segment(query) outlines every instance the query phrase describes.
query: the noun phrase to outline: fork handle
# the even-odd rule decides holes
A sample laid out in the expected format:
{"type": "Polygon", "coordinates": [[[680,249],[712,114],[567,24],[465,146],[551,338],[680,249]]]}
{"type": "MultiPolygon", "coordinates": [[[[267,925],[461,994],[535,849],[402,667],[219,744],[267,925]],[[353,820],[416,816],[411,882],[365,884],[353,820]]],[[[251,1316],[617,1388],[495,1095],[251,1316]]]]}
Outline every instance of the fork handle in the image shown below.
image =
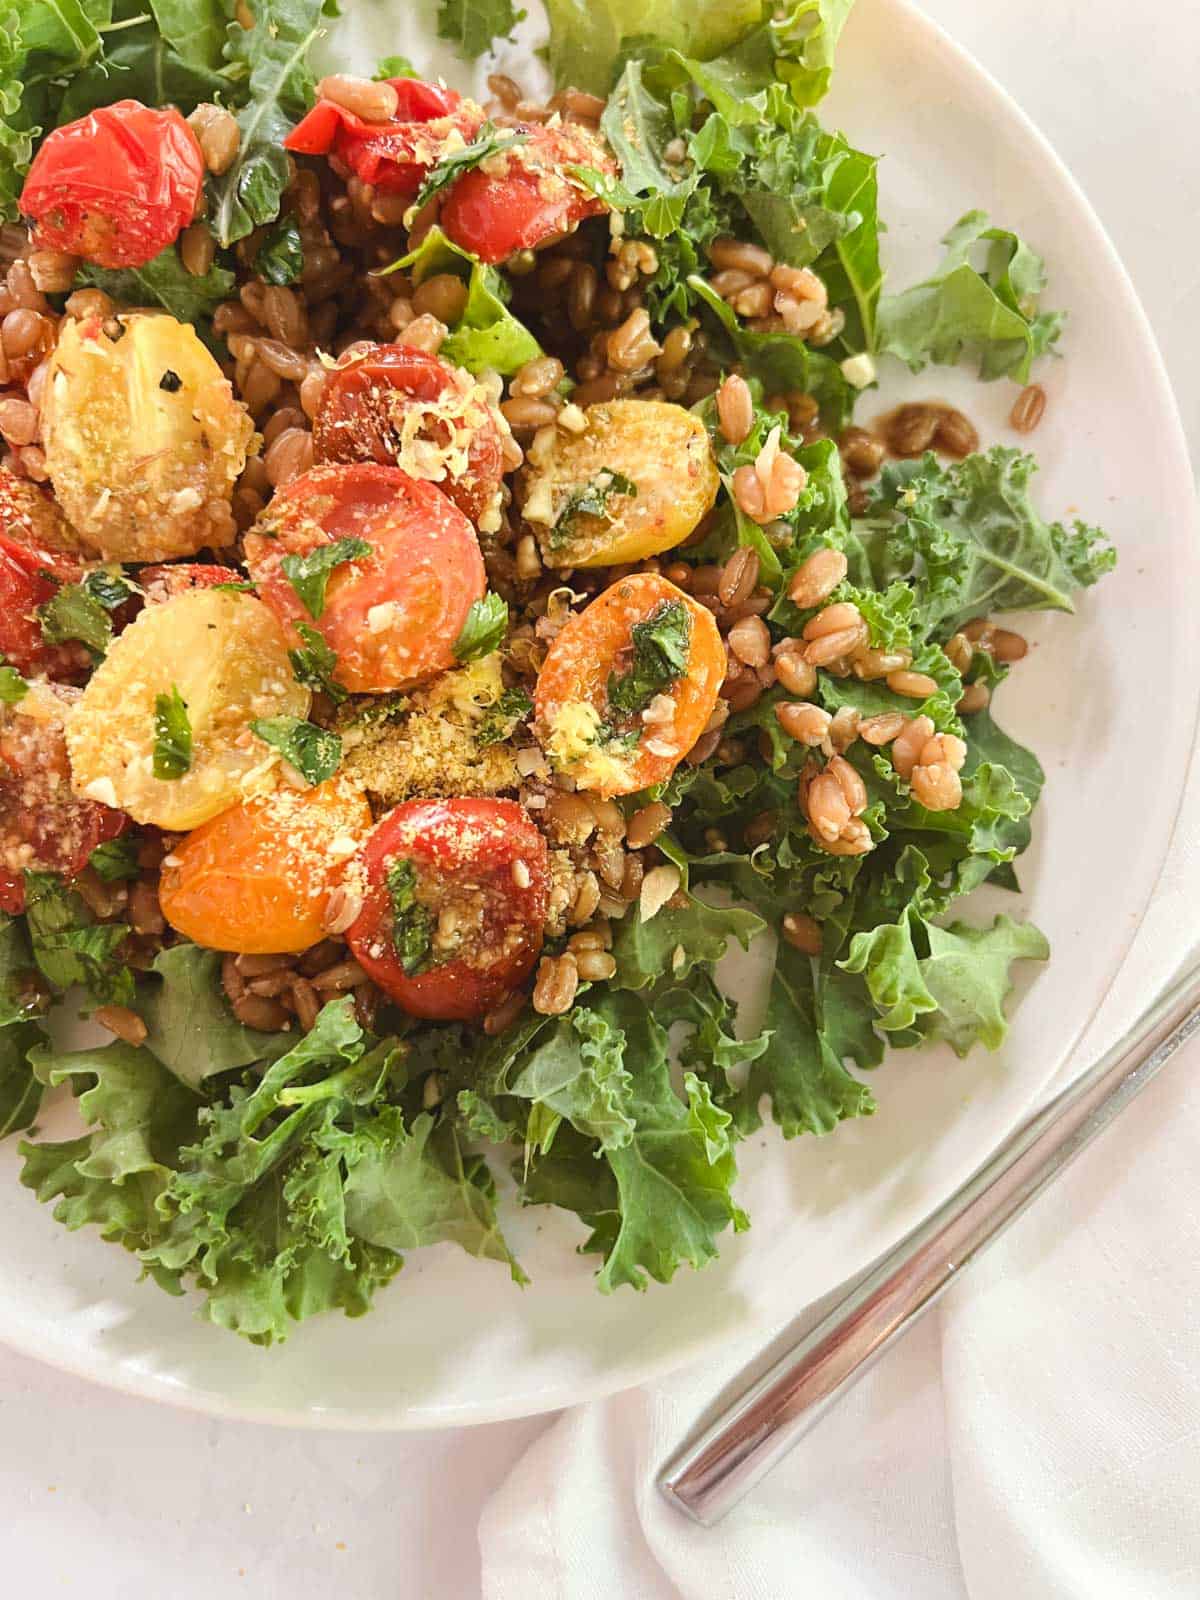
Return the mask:
{"type": "Polygon", "coordinates": [[[657,1481],[661,1491],[676,1508],[706,1527],[717,1522],[786,1455],[854,1383],[935,1304],[947,1287],[1064,1169],[1083,1148],[1112,1121],[1200,1026],[1200,969],[1189,971],[1092,1067],[1019,1128],[953,1196],[881,1258],[869,1274],[808,1333],[664,1466],[657,1481]]]}

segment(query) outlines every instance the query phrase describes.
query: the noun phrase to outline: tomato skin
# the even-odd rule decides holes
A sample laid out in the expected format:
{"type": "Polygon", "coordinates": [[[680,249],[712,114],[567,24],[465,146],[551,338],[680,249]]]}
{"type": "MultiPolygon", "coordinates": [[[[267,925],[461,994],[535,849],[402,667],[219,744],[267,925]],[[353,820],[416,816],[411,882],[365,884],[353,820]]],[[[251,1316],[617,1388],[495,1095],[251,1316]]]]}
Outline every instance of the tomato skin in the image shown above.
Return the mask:
{"type": "Polygon", "coordinates": [[[60,583],[77,582],[84,570],[71,547],[72,532],[53,501],[38,487],[0,468],[0,652],[22,675],[37,674],[66,679],[78,677],[91,664],[87,650],[77,643],[45,644],[35,610],[52,597],[60,583]]]}
{"type": "Polygon", "coordinates": [[[200,826],[173,848],[160,880],[160,901],[164,915],[173,928],[201,946],[244,954],[298,953],[324,938],[323,922],[327,897],[344,872],[347,857],[370,830],[373,816],[364,795],[350,783],[334,778],[309,791],[282,790],[236,805],[200,826]],[[329,850],[335,840],[344,848],[329,850]]]}
{"type": "Polygon", "coordinates": [[[137,575],[137,582],[145,591],[145,603],[162,603],[186,591],[244,582],[243,575],[235,569],[217,565],[184,562],[175,564],[159,564],[142,567],[137,575]]]}
{"type": "Polygon", "coordinates": [[[396,117],[388,123],[369,123],[331,101],[321,100],[284,141],[284,147],[298,154],[330,154],[382,194],[415,195],[425,174],[437,163],[444,141],[453,129],[469,143],[486,119],[481,108],[452,91],[417,79],[387,79],[400,98],[396,117]]]}
{"type": "Polygon", "coordinates": [[[545,839],[517,801],[476,798],[406,801],[381,819],[359,858],[366,884],[363,910],[345,935],[355,956],[376,983],[410,1015],[435,1020],[478,1021],[531,972],[540,952],[549,898],[549,862],[545,839]],[[452,904],[465,893],[471,931],[466,952],[411,975],[405,973],[392,941],[392,910],[385,876],[395,860],[409,860],[418,876],[418,895],[436,917],[439,904],[452,904]],[[525,868],[514,876],[516,862],[525,868]]]}
{"type": "Polygon", "coordinates": [[[204,160],[195,134],[176,109],[153,109],[129,98],[104,107],[50,132],[34,158],[20,198],[20,211],[33,220],[35,244],[75,253],[103,267],[116,268],[142,265],[165,249],[193,219],[202,191],[205,172],[204,160]]]}
{"type": "Polygon", "coordinates": [[[304,643],[296,624],[315,627],[338,656],[335,681],[353,693],[380,693],[406,687],[456,664],[452,648],[473,604],[487,589],[483,560],[472,524],[440,490],[393,467],[358,463],[316,466],[278,491],[245,540],[246,564],[262,598],[281,620],[293,646],[304,643]],[[287,554],[304,554],[344,537],[358,537],[373,545],[372,555],[334,569],[328,581],[324,611],[318,620],[310,615],[281,567],[287,554]]]}
{"type": "Polygon", "coordinates": [[[25,889],[21,869],[54,872],[71,879],[85,868],[92,850],[103,841],[120,836],[130,821],[124,813],[96,802],[76,797],[72,792],[70,767],[63,732],[63,718],[79,691],[43,684],[30,688],[30,696],[37,695],[46,715],[35,717],[9,707],[0,719],[0,910],[14,915],[25,909],[25,889]]]}
{"type": "Polygon", "coordinates": [[[636,573],[609,586],[583,612],[569,620],[551,644],[535,689],[535,714],[544,744],[553,751],[554,731],[566,707],[582,707],[599,714],[591,720],[603,722],[609,717],[608,682],[611,673],[620,671],[628,654],[634,625],[647,619],[662,605],[675,602],[685,605],[691,623],[686,672],[665,692],[673,702],[673,718],[667,726],[646,727],[640,743],[614,763],[606,762],[603,768],[585,758],[566,765],[579,785],[607,797],[631,793],[665,780],[700,737],[716,705],[726,671],[726,650],[712,613],[658,574],[636,573]]]}
{"type": "Polygon", "coordinates": [[[437,465],[446,476],[432,479],[455,505],[476,524],[495,503],[505,464],[497,414],[472,376],[436,356],[406,346],[378,345],[361,352],[331,372],[326,380],[313,429],[315,456],[319,462],[369,461],[395,466],[403,451],[402,426],[415,411],[423,419],[417,438],[443,448],[451,442],[453,429],[433,408],[452,409],[456,424],[471,431],[463,467],[455,476],[453,459],[437,465]]]}
{"type": "Polygon", "coordinates": [[[579,126],[570,124],[555,128],[537,125],[520,130],[528,134],[525,144],[515,147],[507,159],[507,172],[492,173],[476,167],[453,183],[441,206],[438,220],[448,237],[486,263],[499,263],[522,249],[533,249],[552,235],[565,232],[585,218],[606,211],[605,203],[564,175],[571,166],[585,166],[615,176],[616,162],[597,138],[579,126]]]}

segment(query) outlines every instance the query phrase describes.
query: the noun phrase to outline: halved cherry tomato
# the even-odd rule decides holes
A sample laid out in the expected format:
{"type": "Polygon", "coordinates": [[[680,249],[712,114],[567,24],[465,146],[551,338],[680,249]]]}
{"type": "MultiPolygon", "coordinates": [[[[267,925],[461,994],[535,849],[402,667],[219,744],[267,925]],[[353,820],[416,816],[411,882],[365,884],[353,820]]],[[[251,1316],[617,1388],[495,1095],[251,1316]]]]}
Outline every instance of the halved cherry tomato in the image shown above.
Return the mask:
{"type": "Polygon", "coordinates": [[[369,123],[334,102],[322,99],[284,140],[285,149],[304,154],[330,154],[382,194],[415,194],[425,174],[440,160],[447,137],[454,131],[468,144],[486,119],[481,108],[452,90],[414,79],[389,79],[399,101],[396,117],[388,123],[369,123]]]}
{"type": "Polygon", "coordinates": [[[64,717],[80,691],[38,682],[16,706],[0,707],[0,910],[14,915],[25,908],[24,869],[58,873],[70,878],[81,872],[95,846],[122,833],[130,821],[124,813],[72,794],[70,766],[63,734],[64,717]]]}
{"type": "Polygon", "coordinates": [[[504,465],[498,414],[486,391],[471,374],[432,355],[407,346],[377,345],[361,350],[328,374],[312,432],[317,461],[371,461],[400,467],[414,477],[434,482],[474,522],[495,505],[504,465]]]}
{"type": "Polygon", "coordinates": [[[659,575],[636,573],[613,584],[563,627],[552,644],[538,678],[534,704],[539,734],[554,764],[574,777],[578,786],[609,796],[634,792],[665,779],[698,740],[714,710],[726,670],[726,653],[712,613],[659,575]],[[663,619],[668,607],[682,607],[687,620],[686,666],[676,679],[658,688],[645,707],[632,715],[612,706],[609,693],[610,679],[621,679],[635,662],[633,626],[663,619]]]}
{"type": "Polygon", "coordinates": [[[228,567],[198,563],[180,563],[145,566],[137,573],[137,582],[145,590],[145,603],[161,603],[187,591],[214,587],[224,584],[237,584],[245,581],[241,572],[228,567]]]}
{"type": "Polygon", "coordinates": [[[192,222],[204,186],[205,164],[196,135],[175,108],[153,109],[129,98],[98,109],[49,133],[35,156],[20,197],[20,210],[35,222],[34,239],[37,245],[67,251],[108,268],[138,266],[158,255],[192,222]]]}
{"type": "Polygon", "coordinates": [[[449,238],[487,263],[501,262],[521,249],[533,249],[553,235],[563,233],[587,217],[605,212],[605,204],[568,174],[571,167],[582,166],[613,176],[617,170],[613,157],[595,136],[579,125],[567,124],[557,127],[536,125],[521,130],[528,138],[510,150],[458,178],[444,198],[439,215],[440,224],[449,238]]]}
{"type": "Polygon", "coordinates": [[[307,792],[286,788],[232,807],[190,833],[169,855],[160,879],[160,901],[165,918],[175,929],[199,945],[236,953],[271,954],[300,952],[323,938],[326,902],[373,824],[370,807],[359,789],[336,777],[307,792]]]}
{"type": "Polygon", "coordinates": [[[379,986],[411,1015],[440,1020],[478,1021],[529,974],[540,951],[549,896],[549,868],[546,842],[522,806],[509,799],[458,798],[409,801],[396,807],[376,826],[359,859],[366,880],[364,909],[345,935],[357,959],[379,986]],[[398,925],[393,906],[405,900],[398,925]]]}
{"type": "Polygon", "coordinates": [[[456,664],[452,649],[473,603],[486,592],[485,568],[473,527],[436,486],[414,480],[397,468],[368,464],[316,466],[278,491],[245,540],[245,561],[263,599],[279,617],[295,646],[303,642],[296,625],[314,627],[338,656],[334,679],[352,693],[386,692],[405,687],[456,664]],[[307,555],[343,538],[360,538],[372,547],[371,555],[336,566],[329,577],[321,616],[313,618],[281,566],[288,555],[307,555]]]}
{"type": "Polygon", "coordinates": [[[73,534],[54,501],[41,488],[0,468],[0,653],[22,674],[38,673],[61,678],[77,677],[91,663],[87,650],[79,644],[46,645],[35,610],[52,597],[61,583],[78,581],[84,570],[73,552],[73,534]]]}

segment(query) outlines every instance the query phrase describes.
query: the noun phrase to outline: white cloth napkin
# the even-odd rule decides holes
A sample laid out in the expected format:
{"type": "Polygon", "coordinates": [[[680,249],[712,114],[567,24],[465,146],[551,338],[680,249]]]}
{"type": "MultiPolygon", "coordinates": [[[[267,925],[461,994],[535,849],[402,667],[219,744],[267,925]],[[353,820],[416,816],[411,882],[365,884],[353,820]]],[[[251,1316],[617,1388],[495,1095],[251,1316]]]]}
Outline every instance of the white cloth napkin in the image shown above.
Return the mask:
{"type": "MultiPolygon", "coordinates": [[[[873,1371],[765,1483],[715,1530],[697,1528],[666,1505],[652,1485],[657,1467],[765,1342],[749,1341],[659,1384],[566,1412],[535,1439],[483,1510],[480,1533],[484,1600],[612,1600],[777,1600],[796,1595],[846,1600],[1194,1600],[1200,1591],[1200,1050],[1198,1041],[1175,1061],[914,1332],[873,1371]]],[[[1200,929],[1200,770],[1194,770],[1181,825],[1154,907],[1119,985],[1091,1035],[1098,1049],[1163,985],[1200,929]]]]}

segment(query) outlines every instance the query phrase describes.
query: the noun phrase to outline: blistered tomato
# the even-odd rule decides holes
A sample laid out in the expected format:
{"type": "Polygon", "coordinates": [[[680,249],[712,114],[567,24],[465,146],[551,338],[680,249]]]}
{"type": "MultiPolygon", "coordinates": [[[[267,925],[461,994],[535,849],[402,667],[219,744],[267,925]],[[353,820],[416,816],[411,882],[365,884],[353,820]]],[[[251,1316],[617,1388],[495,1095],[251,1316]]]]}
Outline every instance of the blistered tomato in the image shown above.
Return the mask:
{"type": "Polygon", "coordinates": [[[236,953],[271,954],[300,952],[323,938],[327,901],[372,825],[371,810],[359,789],[336,777],[307,792],[286,788],[232,807],[194,831],[174,847],[162,870],[159,895],[163,913],[170,925],[199,945],[236,953]]]}
{"type": "Polygon", "coordinates": [[[370,464],[317,466],[279,490],[245,539],[245,562],[262,598],[289,631],[289,643],[301,645],[300,625],[317,630],[336,655],[335,682],[353,693],[385,692],[405,687],[456,664],[453,649],[473,603],[484,596],[486,584],[483,560],[473,527],[459,509],[433,484],[416,481],[398,469],[370,464]],[[332,567],[318,615],[313,614],[283,567],[286,557],[310,556],[342,539],[362,540],[370,551],[332,567]]]}
{"type": "Polygon", "coordinates": [[[320,462],[368,461],[401,467],[413,477],[435,482],[474,523],[495,507],[504,466],[500,420],[487,392],[472,375],[430,354],[406,346],[378,345],[357,353],[328,374],[313,429],[315,455],[320,462]]]}
{"type": "Polygon", "coordinates": [[[87,650],[75,642],[50,646],[44,641],[36,609],[50,599],[61,584],[78,581],[84,571],[76,554],[74,535],[53,500],[41,488],[0,468],[0,654],[22,674],[38,674],[67,679],[77,677],[91,664],[87,650]]]}
{"type": "Polygon", "coordinates": [[[74,795],[63,729],[65,717],[80,691],[37,682],[15,706],[0,706],[0,909],[13,915],[25,909],[24,870],[48,871],[72,878],[83,870],[93,849],[104,840],[118,836],[129,823],[124,813],[74,795]]]}
{"type": "Polygon", "coordinates": [[[539,675],[535,696],[536,728],[555,768],[573,777],[578,786],[608,796],[631,793],[665,780],[700,737],[715,707],[726,672],[726,653],[713,614],[664,578],[654,574],[634,574],[611,585],[580,614],[570,619],[554,639],[539,675]],[[638,694],[637,679],[649,672],[656,681],[638,694]]]}
{"type": "Polygon", "coordinates": [[[174,108],[154,109],[132,99],[117,101],[50,132],[34,158],[20,197],[20,211],[33,221],[35,244],[73,253],[106,268],[142,266],[162,251],[193,221],[202,192],[205,168],[198,140],[181,115],[174,108]]]}
{"type": "Polygon", "coordinates": [[[338,159],[365,183],[386,194],[415,195],[425,174],[439,161],[452,134],[460,149],[472,140],[486,118],[481,108],[448,89],[416,79],[389,79],[399,98],[395,118],[383,123],[368,122],[334,101],[321,99],[284,141],[285,148],[300,154],[329,154],[338,159]]]}
{"type": "Polygon", "coordinates": [[[478,1021],[529,974],[540,952],[549,897],[549,869],[546,842],[524,808],[512,800],[458,798],[443,800],[415,800],[396,807],[377,826],[359,858],[365,893],[363,910],[345,935],[357,959],[378,985],[410,1015],[439,1020],[478,1021]]]}
{"type": "Polygon", "coordinates": [[[522,249],[533,249],[558,234],[567,232],[586,217],[602,213],[607,207],[571,173],[573,167],[585,167],[611,177],[618,170],[611,155],[597,137],[576,124],[553,127],[539,125],[520,130],[526,139],[455,180],[442,201],[438,222],[451,239],[486,263],[499,263],[522,249]]]}

